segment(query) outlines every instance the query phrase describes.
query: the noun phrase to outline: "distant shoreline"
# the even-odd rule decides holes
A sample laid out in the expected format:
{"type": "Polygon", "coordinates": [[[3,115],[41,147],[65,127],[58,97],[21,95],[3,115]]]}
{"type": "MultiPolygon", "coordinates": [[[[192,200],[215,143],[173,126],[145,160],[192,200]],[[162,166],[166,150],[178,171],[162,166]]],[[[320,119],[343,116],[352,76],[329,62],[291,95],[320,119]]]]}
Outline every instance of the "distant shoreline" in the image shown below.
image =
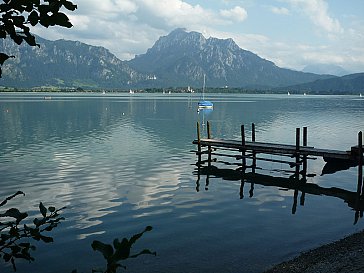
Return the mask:
{"type": "MultiPolygon", "coordinates": [[[[53,94],[62,93],[98,93],[102,94],[113,93],[120,93],[143,94],[173,94],[188,94],[197,96],[201,93],[201,89],[195,89],[194,92],[188,92],[186,88],[156,88],[134,89],[124,90],[126,89],[115,89],[111,90],[105,89],[84,89],[80,88],[74,89],[41,88],[6,88],[2,87],[4,88],[0,88],[0,93],[55,93],[53,94]]],[[[274,90],[252,90],[240,88],[210,88],[206,92],[206,94],[261,94],[284,95],[286,94],[293,95],[354,95],[361,96],[362,93],[364,99],[364,92],[344,92],[346,91],[338,92],[310,92],[290,91],[284,90],[280,91],[274,90]]]]}

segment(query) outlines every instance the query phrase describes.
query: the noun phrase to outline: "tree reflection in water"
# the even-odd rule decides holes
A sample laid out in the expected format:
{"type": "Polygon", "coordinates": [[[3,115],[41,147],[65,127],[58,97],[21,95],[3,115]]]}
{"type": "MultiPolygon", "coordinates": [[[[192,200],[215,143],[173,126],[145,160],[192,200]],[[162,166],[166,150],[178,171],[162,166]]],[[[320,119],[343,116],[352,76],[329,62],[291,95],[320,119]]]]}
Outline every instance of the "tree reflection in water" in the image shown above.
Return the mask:
{"type": "MultiPolygon", "coordinates": [[[[39,205],[40,218],[35,218],[30,222],[28,218],[28,213],[24,212],[20,212],[18,208],[10,208],[0,214],[0,256],[6,264],[10,262],[14,271],[16,271],[16,259],[22,259],[31,262],[35,260],[31,253],[37,248],[32,244],[32,240],[48,243],[53,242],[53,237],[43,235],[51,231],[61,223],[65,219],[59,215],[60,211],[67,207],[63,207],[58,209],[52,206],[46,208],[41,201],[39,205]]],[[[156,256],[156,252],[146,249],[134,254],[131,253],[131,249],[138,239],[140,239],[144,233],[152,230],[152,226],[147,226],[142,232],[134,235],[129,239],[125,238],[121,240],[115,238],[112,245],[104,243],[100,241],[94,240],[91,245],[94,250],[100,252],[107,262],[106,269],[92,269],[93,272],[116,273],[119,268],[127,268],[119,262],[127,259],[136,257],[147,254],[156,256]]],[[[8,197],[0,203],[0,207],[4,206],[12,199],[19,195],[25,195],[23,192],[20,191],[8,197]]],[[[73,269],[72,273],[76,273],[78,271],[73,269]]]]}

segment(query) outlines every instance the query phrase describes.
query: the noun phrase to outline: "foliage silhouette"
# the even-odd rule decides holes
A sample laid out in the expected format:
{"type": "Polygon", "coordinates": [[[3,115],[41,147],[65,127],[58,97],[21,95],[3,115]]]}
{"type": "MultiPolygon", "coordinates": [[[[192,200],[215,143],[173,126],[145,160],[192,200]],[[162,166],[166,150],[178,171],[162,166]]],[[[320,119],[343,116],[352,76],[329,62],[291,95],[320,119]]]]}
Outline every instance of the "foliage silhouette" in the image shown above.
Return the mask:
{"type": "MultiPolygon", "coordinates": [[[[16,271],[15,259],[24,259],[30,262],[35,260],[34,259],[31,254],[31,250],[35,251],[36,247],[30,243],[30,239],[47,243],[53,242],[53,238],[43,234],[52,230],[65,218],[59,216],[59,211],[65,208],[57,209],[53,206],[46,208],[42,202],[40,202],[39,209],[41,216],[40,218],[34,218],[31,223],[23,224],[23,223],[29,215],[25,212],[21,212],[16,208],[7,209],[4,213],[0,212],[0,256],[6,263],[11,262],[14,271],[16,271]]],[[[23,192],[20,191],[8,197],[3,201],[1,202],[0,207],[3,207],[10,200],[19,195],[25,195],[23,192]]]]}
{"type": "Polygon", "coordinates": [[[156,252],[153,252],[148,249],[145,249],[135,254],[131,254],[131,249],[135,242],[140,238],[141,238],[144,233],[152,230],[152,226],[147,226],[142,232],[137,234],[133,235],[130,239],[124,238],[120,241],[118,238],[114,239],[113,245],[104,243],[100,241],[94,240],[91,245],[94,251],[99,251],[103,256],[107,262],[106,270],[98,269],[93,269],[92,272],[109,273],[116,273],[118,268],[122,268],[126,269],[126,266],[122,265],[119,261],[125,260],[129,258],[135,258],[141,255],[147,254],[156,256],[156,252]]]}
{"type": "MultiPolygon", "coordinates": [[[[46,232],[52,231],[65,217],[60,217],[59,212],[67,207],[57,209],[52,206],[46,208],[41,201],[39,205],[40,218],[34,218],[30,223],[23,224],[28,217],[28,213],[24,212],[20,212],[18,208],[12,208],[8,209],[4,212],[0,211],[0,256],[6,263],[11,262],[14,271],[16,271],[15,259],[23,259],[31,262],[35,260],[30,253],[37,248],[28,241],[32,240],[41,241],[45,243],[53,242],[53,238],[43,234],[46,232]]],[[[143,231],[134,235],[130,239],[124,238],[121,240],[114,238],[113,245],[104,243],[95,239],[91,245],[94,251],[101,252],[107,263],[106,269],[92,269],[92,272],[112,273],[116,273],[119,268],[127,268],[119,262],[131,258],[135,258],[141,255],[149,254],[150,255],[156,255],[156,253],[146,249],[131,255],[131,249],[138,239],[140,239],[144,233],[152,230],[152,226],[147,226],[143,231]]],[[[0,203],[0,207],[4,206],[12,199],[19,195],[26,196],[21,190],[13,194],[0,203]]],[[[78,271],[73,269],[72,273],[76,273],[78,271]]]]}
{"type": "MultiPolygon", "coordinates": [[[[67,0],[4,0],[0,5],[0,38],[4,39],[10,37],[15,43],[19,45],[24,41],[31,46],[40,46],[36,42],[35,36],[30,33],[30,26],[35,26],[39,24],[42,26],[47,28],[51,26],[58,26],[70,28],[73,26],[66,14],[60,11],[63,8],[70,11],[76,10],[78,6],[67,0]]],[[[4,53],[0,53],[0,79],[2,74],[2,66],[7,59],[15,57],[4,53]]]]}

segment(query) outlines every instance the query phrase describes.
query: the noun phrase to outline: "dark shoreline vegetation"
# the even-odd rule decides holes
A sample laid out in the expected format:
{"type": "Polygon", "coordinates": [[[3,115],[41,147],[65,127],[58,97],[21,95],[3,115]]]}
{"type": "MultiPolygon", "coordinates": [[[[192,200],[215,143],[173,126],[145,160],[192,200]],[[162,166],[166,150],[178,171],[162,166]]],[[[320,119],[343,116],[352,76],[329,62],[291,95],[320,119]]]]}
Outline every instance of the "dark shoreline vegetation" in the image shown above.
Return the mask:
{"type": "MultiPolygon", "coordinates": [[[[65,207],[58,209],[52,206],[46,208],[41,201],[39,205],[40,218],[34,218],[31,222],[28,218],[29,214],[26,212],[20,212],[18,208],[8,208],[4,213],[0,213],[0,257],[6,263],[11,263],[13,271],[17,271],[16,261],[20,259],[31,262],[36,259],[31,255],[37,250],[33,243],[35,241],[41,241],[45,243],[53,243],[53,237],[46,235],[59,225],[65,218],[60,216],[61,211],[67,208],[65,207]]],[[[92,249],[101,253],[106,261],[106,269],[92,269],[92,272],[112,273],[116,273],[119,268],[127,268],[120,262],[130,258],[135,258],[141,255],[152,255],[156,256],[156,252],[152,252],[150,249],[145,249],[137,253],[132,254],[131,249],[138,239],[140,239],[144,233],[152,230],[152,226],[147,226],[143,231],[134,235],[128,239],[126,238],[121,239],[115,238],[112,244],[106,244],[98,240],[94,240],[91,245],[92,249]]],[[[0,204],[0,207],[4,206],[14,198],[20,195],[26,196],[24,192],[19,191],[14,194],[5,198],[0,204]]],[[[77,269],[73,269],[72,273],[76,273],[77,269]]]]}
{"type": "Polygon", "coordinates": [[[364,269],[364,230],[348,236],[342,239],[302,253],[291,260],[280,263],[263,272],[266,273],[278,273],[282,272],[289,273],[312,273],[316,272],[325,273],[362,273],[364,269]]]}
{"type": "MultiPolygon", "coordinates": [[[[202,88],[194,89],[193,88],[194,92],[189,92],[187,87],[155,88],[135,89],[95,89],[73,88],[44,87],[34,88],[20,88],[4,87],[0,87],[0,92],[4,92],[27,93],[31,92],[36,93],[104,93],[102,92],[111,93],[128,93],[132,90],[134,94],[135,93],[148,93],[152,94],[156,93],[169,94],[193,94],[198,95],[202,92],[202,88]]],[[[364,92],[359,91],[355,92],[351,91],[342,91],[338,92],[324,91],[311,91],[303,92],[291,90],[284,88],[280,90],[278,89],[271,90],[271,89],[263,90],[265,89],[257,89],[235,88],[208,88],[204,93],[219,94],[287,94],[288,91],[292,95],[358,95],[364,92]]]]}

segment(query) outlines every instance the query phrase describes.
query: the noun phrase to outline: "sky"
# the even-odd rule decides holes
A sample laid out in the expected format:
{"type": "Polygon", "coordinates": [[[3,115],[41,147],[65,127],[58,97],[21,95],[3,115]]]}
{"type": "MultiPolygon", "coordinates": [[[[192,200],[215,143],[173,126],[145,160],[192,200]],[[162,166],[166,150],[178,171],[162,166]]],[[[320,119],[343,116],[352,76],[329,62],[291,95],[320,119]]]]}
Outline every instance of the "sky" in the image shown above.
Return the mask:
{"type": "Polygon", "coordinates": [[[46,29],[38,27],[32,30],[41,37],[51,40],[63,39],[80,41],[95,46],[102,46],[108,49],[121,60],[130,60],[136,55],[144,54],[157,41],[160,36],[165,36],[177,28],[184,28],[188,31],[196,31],[202,33],[206,38],[213,37],[224,39],[231,38],[243,49],[248,50],[268,60],[272,61],[279,67],[301,70],[307,65],[319,63],[337,65],[352,73],[359,72],[364,72],[364,0],[205,0],[72,0],[79,7],[75,12],[66,12],[74,26],[70,29],[57,27],[53,27],[46,29]]]}

